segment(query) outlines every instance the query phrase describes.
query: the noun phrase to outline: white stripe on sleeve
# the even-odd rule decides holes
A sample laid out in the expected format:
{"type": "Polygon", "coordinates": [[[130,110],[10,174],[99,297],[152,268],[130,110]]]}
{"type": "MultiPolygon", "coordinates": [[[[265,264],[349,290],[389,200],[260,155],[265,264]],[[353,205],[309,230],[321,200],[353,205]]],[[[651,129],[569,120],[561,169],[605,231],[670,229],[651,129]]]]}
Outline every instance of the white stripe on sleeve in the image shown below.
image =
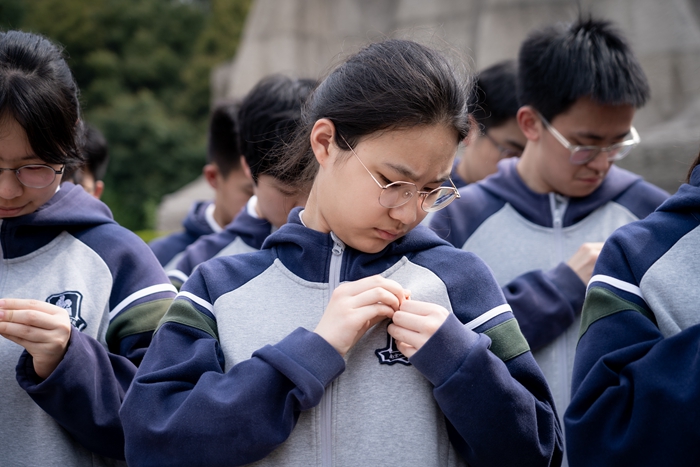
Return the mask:
{"type": "Polygon", "coordinates": [[[587,287],[587,292],[593,282],[600,282],[608,284],[616,288],[633,294],[638,296],[643,299],[644,298],[641,291],[639,287],[629,283],[610,276],[604,275],[598,274],[600,275],[594,275],[590,280],[587,287]]]}
{"type": "Polygon", "coordinates": [[[180,297],[184,297],[190,300],[206,309],[213,314],[213,305],[201,298],[189,292],[185,291],[181,291],[176,298],[180,297]]]}
{"type": "Polygon", "coordinates": [[[162,292],[172,292],[177,293],[177,289],[171,284],[158,284],[156,285],[150,286],[133,293],[127,297],[114,308],[110,311],[109,316],[110,321],[125,308],[133,302],[141,298],[154,294],[162,292]]]}
{"type": "Polygon", "coordinates": [[[466,327],[472,330],[480,326],[495,317],[503,313],[510,312],[512,311],[511,307],[507,304],[503,304],[492,309],[486,312],[469,322],[465,324],[466,327]]]}

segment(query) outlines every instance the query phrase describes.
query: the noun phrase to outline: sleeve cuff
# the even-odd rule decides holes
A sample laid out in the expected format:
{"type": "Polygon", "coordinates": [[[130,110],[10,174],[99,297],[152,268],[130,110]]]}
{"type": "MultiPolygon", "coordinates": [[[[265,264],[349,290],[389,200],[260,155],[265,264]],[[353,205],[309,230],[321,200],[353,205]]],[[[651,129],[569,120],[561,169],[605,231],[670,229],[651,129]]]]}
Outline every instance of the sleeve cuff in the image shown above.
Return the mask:
{"type": "Polygon", "coordinates": [[[280,351],[285,354],[321,382],[325,387],[342,373],[345,368],[345,361],[340,355],[327,341],[317,334],[302,328],[298,328],[274,346],[280,351]]]}
{"type": "Polygon", "coordinates": [[[446,320],[431,338],[408,360],[436,387],[440,386],[452,376],[460,367],[470,351],[478,340],[484,337],[465,327],[454,314],[450,314],[446,320]]]}
{"type": "Polygon", "coordinates": [[[544,272],[544,274],[558,289],[567,300],[577,315],[581,312],[586,292],[586,285],[579,277],[569,266],[562,262],[558,266],[551,270],[544,272]]]}
{"type": "Polygon", "coordinates": [[[53,385],[56,380],[60,381],[62,375],[70,365],[69,362],[76,346],[73,341],[79,338],[76,334],[83,336],[77,329],[73,329],[70,336],[65,355],[51,374],[44,380],[36,374],[33,365],[33,357],[25,349],[22,353],[16,367],[16,378],[20,386],[27,392],[40,392],[53,385]]]}

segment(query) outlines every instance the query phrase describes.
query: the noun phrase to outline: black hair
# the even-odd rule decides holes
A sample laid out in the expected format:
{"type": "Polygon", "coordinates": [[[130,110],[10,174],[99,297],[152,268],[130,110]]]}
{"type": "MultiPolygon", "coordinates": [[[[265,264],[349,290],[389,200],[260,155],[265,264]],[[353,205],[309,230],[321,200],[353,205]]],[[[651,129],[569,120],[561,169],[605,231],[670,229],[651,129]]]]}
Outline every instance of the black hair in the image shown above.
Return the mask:
{"type": "Polygon", "coordinates": [[[207,162],[216,164],[222,176],[226,178],[231,171],[239,170],[241,166],[240,162],[241,152],[238,115],[240,105],[240,101],[236,100],[224,101],[216,105],[211,113],[208,132],[207,157],[207,162]]]}
{"type": "Polygon", "coordinates": [[[380,131],[399,130],[421,125],[444,124],[455,129],[455,144],[467,136],[470,125],[467,103],[469,93],[468,80],[459,77],[446,58],[435,50],[411,41],[403,40],[389,40],[368,45],[351,57],[329,74],[309,98],[303,114],[303,123],[289,151],[289,163],[281,165],[278,170],[282,172],[290,170],[290,166],[303,167],[304,171],[293,174],[301,185],[313,181],[318,169],[310,144],[310,135],[315,122],[322,118],[327,118],[335,124],[336,134],[335,143],[340,149],[349,150],[348,145],[355,146],[361,138],[380,131]]]}
{"type": "Polygon", "coordinates": [[[517,69],[515,60],[506,60],[495,64],[479,72],[474,83],[473,97],[470,101],[470,112],[484,131],[502,125],[510,119],[514,119],[519,108],[516,91],[517,69]]]}
{"type": "Polygon", "coordinates": [[[692,173],[697,166],[700,165],[700,154],[698,154],[698,155],[691,165],[688,171],[685,182],[690,184],[690,181],[692,173]]]}
{"type": "Polygon", "coordinates": [[[559,24],[530,34],[521,46],[518,59],[518,98],[521,105],[529,105],[533,107],[549,120],[566,111],[580,98],[587,97],[600,104],[617,105],[631,105],[638,108],[644,105],[650,94],[649,84],[642,68],[623,36],[609,21],[579,18],[576,22],[567,25],[559,24]]]}
{"type": "Polygon", "coordinates": [[[15,119],[25,131],[32,149],[37,157],[48,163],[64,164],[68,167],[79,166],[83,160],[80,150],[81,127],[78,89],[70,70],[62,56],[62,50],[41,35],[17,31],[0,32],[0,119],[10,117],[15,119]]]}
{"type": "MultiPolygon", "coordinates": [[[[313,79],[293,79],[283,75],[275,74],[266,77],[259,81],[243,100],[239,111],[241,151],[251,171],[253,179],[256,183],[259,176],[270,172],[286,154],[282,149],[291,142],[301,118],[301,107],[317,84],[313,79]]],[[[295,181],[292,174],[271,174],[284,183],[291,184],[295,181]]]]}
{"type": "Polygon", "coordinates": [[[63,175],[63,181],[71,181],[78,184],[82,182],[82,173],[86,170],[92,175],[95,181],[103,180],[106,173],[109,158],[107,142],[100,130],[90,124],[86,123],[83,126],[83,131],[80,150],[84,160],[82,166],[72,166],[65,169],[63,175]]]}

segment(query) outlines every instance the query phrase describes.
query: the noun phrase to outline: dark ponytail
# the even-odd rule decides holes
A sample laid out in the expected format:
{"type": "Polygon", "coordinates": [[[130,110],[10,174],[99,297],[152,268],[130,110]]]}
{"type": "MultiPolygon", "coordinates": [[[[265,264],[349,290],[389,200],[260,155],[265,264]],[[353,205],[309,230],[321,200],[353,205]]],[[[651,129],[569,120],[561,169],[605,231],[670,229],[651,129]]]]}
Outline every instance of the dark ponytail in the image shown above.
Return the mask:
{"type": "Polygon", "coordinates": [[[83,159],[79,149],[81,135],[80,110],[77,86],[59,48],[43,36],[19,31],[0,32],[0,119],[12,117],[24,128],[34,154],[47,163],[64,164],[70,167],[80,165],[83,159]]]}
{"type": "Polygon", "coordinates": [[[469,131],[470,123],[468,116],[467,99],[470,89],[469,80],[465,77],[459,77],[446,58],[438,52],[415,42],[403,40],[389,40],[369,45],[340,65],[321,83],[308,100],[302,114],[302,121],[293,143],[285,148],[286,154],[277,170],[282,174],[299,167],[305,167],[303,171],[285,179],[295,178],[300,186],[312,182],[318,169],[310,144],[310,135],[315,122],[326,117],[334,123],[337,134],[343,137],[334,142],[342,149],[349,150],[343,139],[353,148],[363,137],[379,131],[403,129],[421,125],[443,124],[455,130],[455,145],[464,139],[469,131]]]}

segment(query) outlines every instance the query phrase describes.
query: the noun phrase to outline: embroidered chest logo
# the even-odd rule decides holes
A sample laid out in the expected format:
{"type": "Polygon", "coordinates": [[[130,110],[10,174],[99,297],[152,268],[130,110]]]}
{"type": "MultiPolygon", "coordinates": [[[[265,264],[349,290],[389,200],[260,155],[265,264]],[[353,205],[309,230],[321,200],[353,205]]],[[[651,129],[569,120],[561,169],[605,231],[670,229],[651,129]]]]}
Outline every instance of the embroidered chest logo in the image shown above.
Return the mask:
{"type": "Polygon", "coordinates": [[[75,291],[67,291],[49,296],[46,300],[47,302],[62,308],[66,310],[73,326],[74,326],[81,331],[86,328],[87,324],[81,316],[82,293],[75,291]]]}
{"type": "Polygon", "coordinates": [[[392,365],[398,363],[408,366],[412,365],[406,356],[405,356],[398,350],[395,339],[387,332],[387,346],[384,348],[376,349],[375,352],[379,360],[380,364],[392,365]]]}

